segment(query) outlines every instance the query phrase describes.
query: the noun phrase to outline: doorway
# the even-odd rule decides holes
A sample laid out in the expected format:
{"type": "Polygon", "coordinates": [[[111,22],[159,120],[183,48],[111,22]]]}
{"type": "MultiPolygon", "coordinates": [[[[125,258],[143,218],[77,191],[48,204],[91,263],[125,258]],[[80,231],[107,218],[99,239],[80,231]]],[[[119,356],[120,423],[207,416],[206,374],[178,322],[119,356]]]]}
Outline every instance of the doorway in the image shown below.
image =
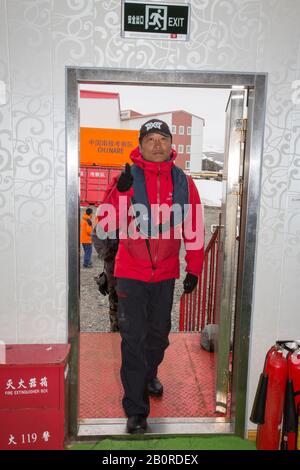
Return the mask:
{"type": "MultiPolygon", "coordinates": [[[[266,79],[265,75],[185,72],[134,71],[95,69],[67,68],[67,183],[69,268],[68,273],[69,294],[68,299],[69,321],[69,340],[72,346],[70,366],[70,388],[69,395],[70,435],[76,436],[78,431],[78,371],[79,349],[79,286],[80,282],[78,248],[79,244],[77,227],[79,222],[78,175],[79,170],[78,123],[78,88],[81,83],[120,84],[134,84],[138,86],[181,86],[197,88],[227,88],[238,87],[247,92],[248,116],[248,137],[244,151],[243,182],[241,222],[239,237],[238,284],[237,289],[234,344],[234,351],[238,353],[239,361],[233,361],[232,379],[231,418],[215,418],[159,420],[152,429],[156,433],[177,433],[234,432],[243,436],[245,428],[245,408],[247,377],[249,339],[250,322],[251,316],[252,276],[248,273],[253,273],[256,236],[257,205],[260,181],[260,169],[263,135],[265,93],[266,79]]],[[[116,422],[107,424],[106,429],[108,434],[121,434],[123,425],[116,422]]],[[[87,424],[81,422],[79,435],[92,435],[87,424]]],[[[104,427],[99,427],[95,421],[92,433],[100,435],[104,433],[104,427]]],[[[223,347],[228,347],[228,336],[223,347]]]]}
{"type": "MultiPolygon", "coordinates": [[[[138,130],[143,122],[154,117],[164,120],[172,131],[172,146],[176,153],[176,166],[192,176],[201,196],[205,222],[205,246],[211,238],[211,227],[218,224],[222,195],[222,172],[224,159],[225,111],[231,90],[213,88],[175,87],[124,85],[117,85],[81,83],[79,87],[80,141],[80,208],[82,217],[88,207],[93,210],[92,219],[94,223],[97,207],[102,202],[107,185],[111,183],[113,177],[118,175],[127,159],[132,163],[129,156],[132,149],[121,145],[127,134],[129,139],[133,139],[132,148],[138,146],[137,137],[138,130]],[[114,147],[108,147],[109,140],[114,147]],[[98,141],[99,145],[92,143],[98,141]]],[[[80,320],[81,332],[110,332],[109,305],[108,296],[100,296],[93,279],[104,269],[95,249],[92,251],[91,269],[85,270],[81,259],[80,278],[80,320]]],[[[184,269],[184,250],[181,249],[181,278],[176,281],[172,315],[172,332],[179,330],[179,317],[184,269]]]]}

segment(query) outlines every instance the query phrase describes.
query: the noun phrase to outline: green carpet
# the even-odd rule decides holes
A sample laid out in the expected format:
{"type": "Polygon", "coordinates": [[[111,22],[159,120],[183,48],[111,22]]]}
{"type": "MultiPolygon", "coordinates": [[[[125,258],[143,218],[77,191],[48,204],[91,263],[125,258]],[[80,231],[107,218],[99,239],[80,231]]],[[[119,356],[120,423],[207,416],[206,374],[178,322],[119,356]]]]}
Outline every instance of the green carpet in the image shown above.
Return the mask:
{"type": "Polygon", "coordinates": [[[232,436],[216,435],[212,436],[192,436],[164,438],[153,438],[134,437],[131,439],[106,439],[96,442],[84,442],[75,444],[70,447],[71,450],[255,450],[255,442],[249,441],[236,436],[232,436]]]}

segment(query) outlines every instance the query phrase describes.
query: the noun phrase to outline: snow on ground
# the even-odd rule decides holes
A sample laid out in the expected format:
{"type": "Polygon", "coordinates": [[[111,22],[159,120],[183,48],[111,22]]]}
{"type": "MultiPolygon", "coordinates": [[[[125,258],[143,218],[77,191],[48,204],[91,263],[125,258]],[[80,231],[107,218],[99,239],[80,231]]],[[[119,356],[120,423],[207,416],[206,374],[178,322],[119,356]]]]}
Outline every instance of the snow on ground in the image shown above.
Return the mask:
{"type": "Polygon", "coordinates": [[[194,178],[193,180],[199,192],[201,199],[202,204],[206,206],[215,207],[221,207],[222,193],[222,181],[209,180],[205,179],[200,179],[194,178]]]}

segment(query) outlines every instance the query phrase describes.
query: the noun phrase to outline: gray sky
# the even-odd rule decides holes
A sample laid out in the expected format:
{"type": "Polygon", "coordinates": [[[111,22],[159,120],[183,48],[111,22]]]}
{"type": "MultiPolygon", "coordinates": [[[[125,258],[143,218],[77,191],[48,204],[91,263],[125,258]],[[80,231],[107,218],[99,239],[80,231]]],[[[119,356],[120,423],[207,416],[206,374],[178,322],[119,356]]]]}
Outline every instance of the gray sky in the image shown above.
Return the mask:
{"type": "Polygon", "coordinates": [[[225,122],[225,110],[230,90],[218,89],[190,88],[176,87],[124,86],[126,85],[101,85],[94,86],[89,85],[89,88],[118,92],[120,95],[120,100],[121,110],[132,109],[143,114],[147,114],[178,110],[182,109],[205,119],[203,151],[216,151],[223,152],[224,146],[225,122]]]}

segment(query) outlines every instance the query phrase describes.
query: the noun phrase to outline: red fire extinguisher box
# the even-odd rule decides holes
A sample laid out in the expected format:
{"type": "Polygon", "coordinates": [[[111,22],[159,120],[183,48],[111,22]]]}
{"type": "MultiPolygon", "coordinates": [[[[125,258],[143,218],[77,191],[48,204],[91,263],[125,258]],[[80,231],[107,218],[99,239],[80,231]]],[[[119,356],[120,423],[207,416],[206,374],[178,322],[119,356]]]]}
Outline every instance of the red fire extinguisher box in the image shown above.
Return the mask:
{"type": "Polygon", "coordinates": [[[68,368],[67,361],[69,350],[69,345],[63,344],[27,344],[25,345],[1,345],[0,362],[0,450],[60,450],[64,449],[65,429],[65,393],[68,368]]]}

